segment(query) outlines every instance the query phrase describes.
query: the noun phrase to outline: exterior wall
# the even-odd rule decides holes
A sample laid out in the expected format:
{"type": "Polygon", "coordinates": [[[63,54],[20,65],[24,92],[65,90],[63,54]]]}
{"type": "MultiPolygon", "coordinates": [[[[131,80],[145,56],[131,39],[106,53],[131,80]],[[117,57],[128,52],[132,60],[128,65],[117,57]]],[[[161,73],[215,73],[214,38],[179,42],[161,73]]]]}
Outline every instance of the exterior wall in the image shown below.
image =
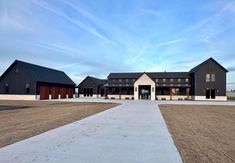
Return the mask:
{"type": "Polygon", "coordinates": [[[27,95],[17,94],[19,95],[16,94],[12,95],[4,94],[0,94],[0,100],[37,100],[38,96],[37,98],[36,95],[27,95]]]}
{"type": "Polygon", "coordinates": [[[93,94],[97,94],[98,86],[99,85],[96,85],[90,77],[86,77],[88,78],[84,79],[84,81],[81,81],[83,82],[79,84],[79,93],[80,95],[84,93],[84,91],[83,93],[84,88],[92,88],[93,92],[93,94]]]}
{"type": "Polygon", "coordinates": [[[207,88],[215,88],[215,96],[226,96],[226,74],[225,70],[220,67],[219,65],[214,62],[210,60],[207,63],[203,64],[197,72],[195,72],[194,79],[194,90],[195,96],[204,96],[206,95],[205,90],[207,88]],[[208,73],[214,73],[215,75],[215,82],[206,82],[206,74],[208,73]]]}
{"type": "Polygon", "coordinates": [[[84,98],[99,98],[99,95],[95,94],[92,95],[94,96],[85,96],[82,94],[80,94],[79,97],[84,98]]]}
{"type": "Polygon", "coordinates": [[[150,85],[151,87],[150,91],[151,91],[151,100],[155,100],[155,83],[149,76],[144,73],[141,77],[137,80],[136,81],[134,84],[134,99],[137,100],[139,99],[139,90],[138,86],[141,85],[150,85]],[[153,88],[154,91],[152,91],[153,88]]]}
{"type": "Polygon", "coordinates": [[[227,101],[227,96],[216,96],[215,99],[206,99],[206,97],[204,96],[194,96],[193,99],[196,100],[210,101],[227,101]]]}
{"type": "Polygon", "coordinates": [[[123,100],[127,99],[131,100],[134,99],[134,95],[110,95],[106,96],[110,99],[112,98],[117,99],[123,99],[123,100]]]}
{"type": "Polygon", "coordinates": [[[32,79],[20,64],[16,64],[11,67],[10,67],[8,71],[3,77],[0,81],[0,94],[5,94],[5,83],[8,83],[9,87],[9,93],[7,94],[17,94],[15,95],[25,94],[26,96],[26,83],[30,84],[30,89],[28,95],[35,95],[35,90],[36,86],[34,81],[32,79]],[[18,72],[15,71],[18,70],[18,72]]]}

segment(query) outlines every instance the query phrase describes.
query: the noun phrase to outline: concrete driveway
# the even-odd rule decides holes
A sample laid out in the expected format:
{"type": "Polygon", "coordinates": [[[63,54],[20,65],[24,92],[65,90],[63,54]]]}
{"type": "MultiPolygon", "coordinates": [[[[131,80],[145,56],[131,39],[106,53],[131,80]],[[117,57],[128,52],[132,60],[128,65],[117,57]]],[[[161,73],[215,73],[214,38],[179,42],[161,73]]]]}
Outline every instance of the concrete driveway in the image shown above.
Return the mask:
{"type": "MultiPolygon", "coordinates": [[[[158,107],[156,101],[118,101],[124,103],[119,106],[65,126],[58,128],[28,139],[5,147],[0,149],[0,162],[9,163],[29,163],[33,162],[40,163],[44,162],[57,163],[105,163],[157,163],[181,163],[182,161],[171,137],[158,107]]],[[[88,102],[92,100],[84,100],[88,102]]]]}

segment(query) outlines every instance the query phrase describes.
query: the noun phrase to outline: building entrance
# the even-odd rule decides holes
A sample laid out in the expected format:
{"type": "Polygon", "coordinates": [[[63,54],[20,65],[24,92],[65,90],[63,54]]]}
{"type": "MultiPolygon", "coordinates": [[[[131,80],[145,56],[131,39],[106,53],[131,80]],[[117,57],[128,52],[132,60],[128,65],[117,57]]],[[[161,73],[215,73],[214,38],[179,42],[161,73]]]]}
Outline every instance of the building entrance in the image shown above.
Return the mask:
{"type": "Polygon", "coordinates": [[[151,86],[149,85],[140,85],[139,88],[139,99],[146,99],[150,100],[151,98],[151,86]]]}

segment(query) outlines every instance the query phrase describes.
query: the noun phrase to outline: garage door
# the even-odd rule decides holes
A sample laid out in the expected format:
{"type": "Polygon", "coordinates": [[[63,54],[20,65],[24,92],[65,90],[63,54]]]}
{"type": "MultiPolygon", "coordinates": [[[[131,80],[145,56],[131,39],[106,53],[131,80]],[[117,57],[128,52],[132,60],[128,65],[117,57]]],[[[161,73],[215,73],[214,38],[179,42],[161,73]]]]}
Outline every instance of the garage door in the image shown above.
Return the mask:
{"type": "Polygon", "coordinates": [[[67,88],[60,88],[60,94],[61,98],[66,98],[67,92],[67,88]]]}
{"type": "Polygon", "coordinates": [[[59,88],[55,87],[51,87],[51,98],[54,99],[58,99],[59,95],[59,88]]]}
{"type": "Polygon", "coordinates": [[[74,90],[73,88],[68,88],[68,98],[73,98],[74,90]]]}
{"type": "Polygon", "coordinates": [[[40,86],[40,99],[42,100],[49,99],[49,90],[48,86],[40,86]]]}

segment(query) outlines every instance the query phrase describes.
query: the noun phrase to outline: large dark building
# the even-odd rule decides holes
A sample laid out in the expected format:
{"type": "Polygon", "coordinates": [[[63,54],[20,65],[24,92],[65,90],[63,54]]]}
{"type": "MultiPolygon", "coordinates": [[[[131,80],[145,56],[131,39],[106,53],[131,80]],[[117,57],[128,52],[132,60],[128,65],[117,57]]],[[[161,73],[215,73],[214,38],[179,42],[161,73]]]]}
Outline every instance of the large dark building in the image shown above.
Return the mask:
{"type": "Polygon", "coordinates": [[[2,75],[0,78],[0,99],[20,99],[25,100],[46,99],[73,98],[75,91],[75,84],[64,72],[44,67],[16,60],[10,66],[2,75]]]}
{"type": "MultiPolygon", "coordinates": [[[[107,78],[108,78],[107,82],[102,84],[102,89],[104,89],[105,95],[106,98],[115,99],[136,99],[167,100],[212,100],[225,101],[227,100],[226,91],[226,76],[227,70],[212,58],[210,58],[187,72],[153,72],[131,73],[110,73],[107,78]]],[[[93,87],[89,85],[89,82],[82,81],[82,87],[79,89],[80,95],[85,95],[85,90],[92,87],[93,91],[99,88],[95,86],[93,87]]],[[[97,97],[100,97],[97,92],[94,96],[91,93],[90,96],[97,97]]]]}

